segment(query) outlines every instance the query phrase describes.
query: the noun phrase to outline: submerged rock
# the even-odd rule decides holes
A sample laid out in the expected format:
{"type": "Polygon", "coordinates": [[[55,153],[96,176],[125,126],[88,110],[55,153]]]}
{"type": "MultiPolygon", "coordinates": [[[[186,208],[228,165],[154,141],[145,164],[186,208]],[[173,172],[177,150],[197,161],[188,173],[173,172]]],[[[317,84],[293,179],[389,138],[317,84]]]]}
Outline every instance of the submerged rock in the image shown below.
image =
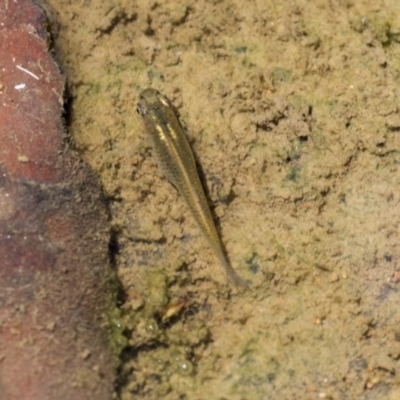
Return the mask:
{"type": "Polygon", "coordinates": [[[109,400],[112,396],[116,361],[112,352],[107,334],[106,314],[112,303],[108,257],[108,237],[107,214],[100,195],[100,188],[93,173],[67,148],[62,120],[64,78],[48,50],[48,37],[46,15],[29,0],[10,1],[0,4],[0,400],[100,399],[109,400]]]}

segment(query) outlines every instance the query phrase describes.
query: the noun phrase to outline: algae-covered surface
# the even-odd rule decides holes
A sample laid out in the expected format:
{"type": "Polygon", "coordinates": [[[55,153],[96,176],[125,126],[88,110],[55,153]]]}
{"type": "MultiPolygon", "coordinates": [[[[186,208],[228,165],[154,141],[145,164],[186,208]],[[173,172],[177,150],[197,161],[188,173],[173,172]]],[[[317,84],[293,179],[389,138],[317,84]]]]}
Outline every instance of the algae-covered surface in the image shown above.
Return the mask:
{"type": "Polygon", "coordinates": [[[117,393],[122,400],[141,399],[396,399],[400,398],[400,243],[400,114],[400,3],[396,0],[361,1],[343,0],[249,0],[148,1],[144,0],[48,0],[54,21],[56,50],[68,77],[71,97],[70,121],[73,142],[100,177],[111,213],[112,255],[124,293],[122,326],[130,342],[123,354],[117,393]],[[153,158],[136,105],[141,90],[152,86],[169,97],[178,110],[197,160],[215,220],[232,266],[251,286],[245,293],[232,287],[175,188],[162,175],[153,158]]]}

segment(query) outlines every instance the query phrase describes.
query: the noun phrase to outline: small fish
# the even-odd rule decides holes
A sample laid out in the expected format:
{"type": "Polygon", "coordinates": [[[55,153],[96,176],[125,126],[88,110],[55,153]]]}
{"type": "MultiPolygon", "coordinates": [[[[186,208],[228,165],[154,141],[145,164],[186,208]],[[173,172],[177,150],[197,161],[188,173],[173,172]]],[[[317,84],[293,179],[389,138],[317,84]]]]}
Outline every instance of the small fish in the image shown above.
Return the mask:
{"type": "Polygon", "coordinates": [[[170,100],[155,89],[150,88],[143,91],[140,96],[140,100],[137,106],[138,113],[142,116],[155,156],[158,165],[166,177],[178,190],[186,202],[193,216],[226,272],[236,285],[247,288],[247,283],[236,273],[228,263],[221,244],[197,171],[193,154],[170,100]]]}

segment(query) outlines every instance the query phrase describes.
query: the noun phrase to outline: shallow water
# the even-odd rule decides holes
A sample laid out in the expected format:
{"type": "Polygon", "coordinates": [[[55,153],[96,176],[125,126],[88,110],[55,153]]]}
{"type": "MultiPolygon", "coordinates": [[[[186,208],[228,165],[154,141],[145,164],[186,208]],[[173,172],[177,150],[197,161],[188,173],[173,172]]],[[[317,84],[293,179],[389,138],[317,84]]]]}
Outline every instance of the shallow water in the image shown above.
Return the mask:
{"type": "Polygon", "coordinates": [[[113,256],[125,293],[126,328],[131,345],[124,354],[119,392],[121,398],[211,399],[395,399],[400,397],[399,376],[400,332],[398,266],[400,251],[398,246],[400,161],[399,108],[400,5],[394,0],[375,3],[343,1],[250,1],[243,7],[240,1],[83,1],[49,1],[60,26],[55,46],[68,77],[73,100],[71,118],[73,141],[100,176],[110,207],[112,228],[119,252],[113,256]],[[136,105],[140,91],[151,86],[166,94],[178,109],[200,168],[217,224],[232,265],[253,287],[243,294],[231,288],[176,190],[166,181],[158,170],[147,143],[136,105]],[[171,318],[163,317],[178,304],[171,318]]]}

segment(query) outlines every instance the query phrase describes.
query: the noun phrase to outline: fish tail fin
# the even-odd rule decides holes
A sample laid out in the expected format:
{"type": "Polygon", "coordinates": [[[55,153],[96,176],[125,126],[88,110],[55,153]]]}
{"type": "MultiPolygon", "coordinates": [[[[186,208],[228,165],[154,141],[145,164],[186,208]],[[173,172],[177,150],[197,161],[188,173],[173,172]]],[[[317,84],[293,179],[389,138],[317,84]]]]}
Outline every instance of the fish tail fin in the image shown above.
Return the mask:
{"type": "Polygon", "coordinates": [[[234,269],[229,265],[225,256],[222,252],[218,252],[218,257],[229,278],[234,282],[236,286],[248,289],[249,285],[244,279],[240,277],[234,269]]]}

